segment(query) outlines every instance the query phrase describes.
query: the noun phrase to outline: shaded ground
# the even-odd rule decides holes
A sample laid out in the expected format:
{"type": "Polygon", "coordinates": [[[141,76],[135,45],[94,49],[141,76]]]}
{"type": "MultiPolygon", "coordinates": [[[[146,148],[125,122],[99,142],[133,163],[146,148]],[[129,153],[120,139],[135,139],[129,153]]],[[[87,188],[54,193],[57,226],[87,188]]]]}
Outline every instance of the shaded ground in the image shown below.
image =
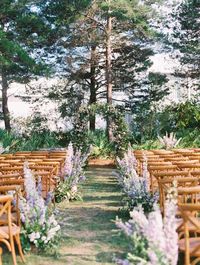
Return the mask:
{"type": "MultiPolygon", "coordinates": [[[[116,228],[114,221],[117,215],[120,216],[119,207],[120,209],[121,194],[115,178],[112,174],[112,169],[100,168],[102,169],[94,168],[87,171],[87,179],[81,188],[83,197],[83,202],[61,203],[58,207],[59,211],[58,216],[62,226],[62,242],[59,250],[60,254],[59,257],[47,257],[30,254],[26,256],[26,264],[31,265],[35,264],[40,265],[95,265],[100,264],[104,265],[115,264],[113,260],[115,256],[120,257],[125,249],[128,247],[125,238],[120,234],[116,228]]],[[[4,264],[12,264],[10,257],[4,253],[3,258],[4,264]]]]}

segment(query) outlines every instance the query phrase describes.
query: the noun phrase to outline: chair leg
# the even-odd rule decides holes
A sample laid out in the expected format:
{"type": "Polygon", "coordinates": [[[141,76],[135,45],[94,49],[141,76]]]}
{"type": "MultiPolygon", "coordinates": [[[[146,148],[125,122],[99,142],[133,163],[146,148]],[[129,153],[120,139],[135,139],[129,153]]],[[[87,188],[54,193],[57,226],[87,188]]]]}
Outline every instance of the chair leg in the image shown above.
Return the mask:
{"type": "Polygon", "coordinates": [[[23,253],[21,243],[19,234],[16,234],[18,235],[14,235],[16,236],[14,237],[16,241],[18,248],[19,252],[22,262],[26,263],[25,262],[25,259],[23,253]]]}
{"type": "Polygon", "coordinates": [[[13,235],[10,239],[11,252],[13,261],[13,265],[17,265],[16,256],[14,242],[13,235]]]}
{"type": "Polygon", "coordinates": [[[0,248],[0,265],[2,265],[2,251],[3,253],[1,246],[0,248]]]}

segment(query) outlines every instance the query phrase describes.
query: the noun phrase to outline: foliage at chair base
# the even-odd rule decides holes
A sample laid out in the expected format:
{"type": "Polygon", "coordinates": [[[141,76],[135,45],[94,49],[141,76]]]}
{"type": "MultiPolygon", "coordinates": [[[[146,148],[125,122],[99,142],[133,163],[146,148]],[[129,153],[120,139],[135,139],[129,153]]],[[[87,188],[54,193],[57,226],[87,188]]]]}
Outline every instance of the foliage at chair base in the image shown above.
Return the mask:
{"type": "Polygon", "coordinates": [[[60,182],[55,191],[55,199],[56,203],[59,203],[65,200],[69,201],[72,200],[82,200],[80,193],[78,191],[77,186],[73,186],[73,188],[68,181],[63,181],[65,182],[60,182]]]}

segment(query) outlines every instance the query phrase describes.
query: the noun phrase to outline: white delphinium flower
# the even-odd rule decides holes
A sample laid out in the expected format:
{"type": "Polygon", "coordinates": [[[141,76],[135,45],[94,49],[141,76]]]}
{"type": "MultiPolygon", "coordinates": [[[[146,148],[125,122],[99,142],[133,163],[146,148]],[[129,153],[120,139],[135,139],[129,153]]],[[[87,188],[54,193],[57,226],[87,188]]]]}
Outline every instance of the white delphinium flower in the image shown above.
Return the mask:
{"type": "Polygon", "coordinates": [[[177,227],[176,213],[177,211],[176,200],[168,201],[167,199],[165,206],[166,211],[165,209],[164,225],[165,245],[165,252],[167,257],[170,262],[170,265],[176,265],[178,260],[178,235],[176,231],[177,227]]]}
{"type": "Polygon", "coordinates": [[[154,207],[154,211],[150,212],[148,216],[148,222],[147,226],[143,228],[143,233],[146,238],[148,238],[148,240],[149,244],[154,246],[154,247],[159,249],[159,251],[164,252],[165,250],[165,235],[163,229],[163,222],[161,213],[159,208],[156,204],[154,207]]]}
{"type": "Polygon", "coordinates": [[[183,138],[176,139],[176,135],[173,132],[168,135],[166,131],[166,135],[161,138],[159,135],[158,138],[161,144],[166,150],[169,150],[177,146],[181,140],[183,138]]]}
{"type": "Polygon", "coordinates": [[[70,142],[67,148],[65,163],[64,170],[64,175],[66,179],[68,177],[71,176],[73,168],[73,160],[74,152],[72,143],[70,142]]]}

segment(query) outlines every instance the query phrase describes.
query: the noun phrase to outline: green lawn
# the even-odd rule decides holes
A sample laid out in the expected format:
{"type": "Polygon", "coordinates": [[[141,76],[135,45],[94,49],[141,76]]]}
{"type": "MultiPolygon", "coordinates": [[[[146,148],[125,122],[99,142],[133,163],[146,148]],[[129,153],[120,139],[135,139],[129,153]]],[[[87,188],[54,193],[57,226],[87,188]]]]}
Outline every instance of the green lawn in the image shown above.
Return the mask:
{"type": "MultiPolygon", "coordinates": [[[[26,264],[31,265],[67,265],[93,265],[100,264],[104,265],[115,264],[113,260],[115,256],[118,257],[122,256],[124,251],[128,249],[127,243],[125,238],[116,228],[114,221],[117,215],[120,216],[119,208],[121,207],[121,194],[115,178],[112,174],[112,169],[91,169],[87,171],[87,179],[81,187],[81,191],[83,198],[83,202],[74,202],[68,203],[64,202],[58,205],[58,215],[62,228],[62,239],[58,257],[45,256],[41,256],[33,254],[26,255],[26,264]]],[[[3,255],[3,264],[12,264],[10,256],[5,253],[3,255]]]]}

